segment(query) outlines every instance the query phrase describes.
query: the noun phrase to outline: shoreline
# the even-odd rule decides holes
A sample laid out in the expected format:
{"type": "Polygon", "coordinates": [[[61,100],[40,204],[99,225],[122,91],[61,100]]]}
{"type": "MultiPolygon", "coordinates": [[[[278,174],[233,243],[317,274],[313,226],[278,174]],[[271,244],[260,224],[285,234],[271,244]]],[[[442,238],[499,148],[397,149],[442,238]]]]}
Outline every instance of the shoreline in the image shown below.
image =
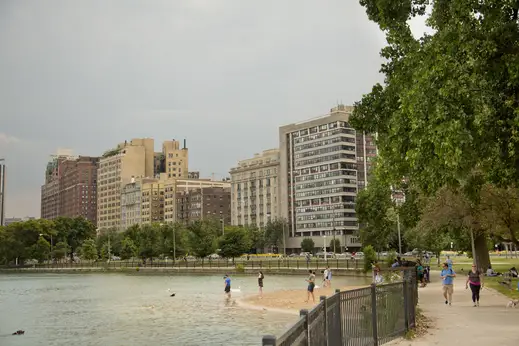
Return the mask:
{"type": "MultiPolygon", "coordinates": [[[[246,268],[242,271],[232,267],[228,268],[211,268],[153,267],[80,267],[58,268],[36,268],[0,268],[0,274],[19,273],[44,273],[67,274],[72,273],[76,274],[99,273],[122,273],[138,275],[141,274],[184,274],[207,275],[219,275],[227,273],[233,275],[257,275],[259,269],[246,268]]],[[[304,268],[299,269],[291,268],[262,268],[263,272],[270,275],[304,275],[308,273],[308,269],[304,268]]],[[[334,276],[370,277],[370,274],[364,274],[361,270],[351,269],[332,269],[334,276]]]]}
{"type": "MultiPolygon", "coordinates": [[[[314,290],[315,302],[304,303],[307,293],[306,288],[298,289],[277,290],[264,293],[262,298],[260,298],[259,294],[252,294],[237,300],[238,305],[244,308],[260,311],[272,312],[289,314],[299,316],[300,310],[303,309],[311,310],[320,303],[320,296],[324,296],[328,297],[335,294],[335,289],[340,287],[322,288],[323,287],[314,290]]],[[[339,290],[344,291],[369,287],[369,285],[361,285],[359,286],[341,286],[339,290]]]]}

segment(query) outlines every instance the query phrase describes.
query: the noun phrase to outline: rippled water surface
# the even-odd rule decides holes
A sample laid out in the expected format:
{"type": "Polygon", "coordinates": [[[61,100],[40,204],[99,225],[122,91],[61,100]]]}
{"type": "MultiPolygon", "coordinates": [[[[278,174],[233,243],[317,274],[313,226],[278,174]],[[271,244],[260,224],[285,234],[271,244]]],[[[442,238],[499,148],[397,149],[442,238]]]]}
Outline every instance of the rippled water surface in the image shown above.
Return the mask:
{"type": "MultiPolygon", "coordinates": [[[[236,305],[235,300],[257,291],[256,277],[247,276],[233,277],[233,288],[241,287],[241,293],[235,293],[229,304],[224,297],[222,276],[203,276],[131,275],[118,273],[114,274],[0,274],[0,346],[65,345],[69,346],[98,345],[108,346],[147,345],[179,345],[183,346],[228,345],[260,345],[262,334],[280,334],[298,318],[293,315],[245,309],[236,305]],[[9,335],[19,329],[25,330],[26,334],[22,336],[9,335]],[[177,294],[170,298],[168,289],[177,294]]],[[[266,276],[265,281],[265,290],[305,288],[304,277],[296,276],[266,276]]],[[[335,285],[355,285],[365,283],[362,279],[334,277],[335,285]]]]}

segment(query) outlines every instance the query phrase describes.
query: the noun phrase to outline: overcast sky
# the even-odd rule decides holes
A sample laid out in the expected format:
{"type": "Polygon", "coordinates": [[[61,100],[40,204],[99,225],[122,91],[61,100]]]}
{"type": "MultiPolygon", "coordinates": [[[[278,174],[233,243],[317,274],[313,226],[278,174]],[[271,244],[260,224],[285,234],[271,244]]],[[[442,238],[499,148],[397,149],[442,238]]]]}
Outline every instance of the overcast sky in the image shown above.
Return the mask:
{"type": "MultiPolygon", "coordinates": [[[[255,1],[233,0],[121,0],[57,1],[1,0],[0,5],[0,157],[5,157],[8,165],[8,183],[6,197],[7,216],[40,216],[40,187],[44,181],[44,171],[50,155],[60,148],[72,149],[74,154],[97,156],[123,140],[138,137],[154,137],[157,151],[163,139],[186,139],[190,152],[190,170],[199,170],[204,177],[222,178],[237,161],[278,145],[278,126],[325,114],[339,102],[350,105],[370,90],[373,84],[382,80],[378,72],[381,61],[379,54],[385,38],[376,25],[368,20],[357,0],[269,0],[255,1]]],[[[412,26],[418,32],[424,32],[423,22],[419,21],[412,26]]]]}

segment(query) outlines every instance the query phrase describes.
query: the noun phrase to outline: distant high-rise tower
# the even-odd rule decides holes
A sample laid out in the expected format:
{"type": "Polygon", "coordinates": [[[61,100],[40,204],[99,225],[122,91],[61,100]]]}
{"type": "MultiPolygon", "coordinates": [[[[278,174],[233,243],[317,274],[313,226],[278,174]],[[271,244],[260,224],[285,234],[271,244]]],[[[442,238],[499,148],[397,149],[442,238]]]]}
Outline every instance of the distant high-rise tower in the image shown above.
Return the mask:
{"type": "Polygon", "coordinates": [[[316,246],[322,248],[334,235],[345,246],[351,249],[358,249],[361,245],[357,235],[358,221],[355,211],[356,198],[359,191],[365,188],[370,170],[372,157],[376,156],[376,148],[372,136],[358,132],[349,125],[349,118],[353,110],[351,106],[338,105],[327,115],[301,122],[280,127],[280,197],[281,217],[288,219],[289,226],[287,247],[294,249],[299,248],[302,237],[312,237],[316,246]]]}

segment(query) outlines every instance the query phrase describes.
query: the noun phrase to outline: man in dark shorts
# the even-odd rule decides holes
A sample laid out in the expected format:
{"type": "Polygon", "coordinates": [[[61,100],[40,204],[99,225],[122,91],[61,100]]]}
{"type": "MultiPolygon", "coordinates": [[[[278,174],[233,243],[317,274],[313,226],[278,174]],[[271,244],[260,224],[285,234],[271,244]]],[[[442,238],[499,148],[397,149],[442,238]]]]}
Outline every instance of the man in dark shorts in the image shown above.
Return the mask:
{"type": "Polygon", "coordinates": [[[305,280],[308,282],[307,293],[307,300],[304,302],[308,302],[310,297],[311,296],[314,303],[315,303],[314,289],[315,287],[315,272],[314,272],[311,270],[309,270],[309,277],[305,280]]]}
{"type": "Polygon", "coordinates": [[[224,277],[224,291],[228,298],[231,298],[231,280],[228,274],[227,273],[224,277]]]}

